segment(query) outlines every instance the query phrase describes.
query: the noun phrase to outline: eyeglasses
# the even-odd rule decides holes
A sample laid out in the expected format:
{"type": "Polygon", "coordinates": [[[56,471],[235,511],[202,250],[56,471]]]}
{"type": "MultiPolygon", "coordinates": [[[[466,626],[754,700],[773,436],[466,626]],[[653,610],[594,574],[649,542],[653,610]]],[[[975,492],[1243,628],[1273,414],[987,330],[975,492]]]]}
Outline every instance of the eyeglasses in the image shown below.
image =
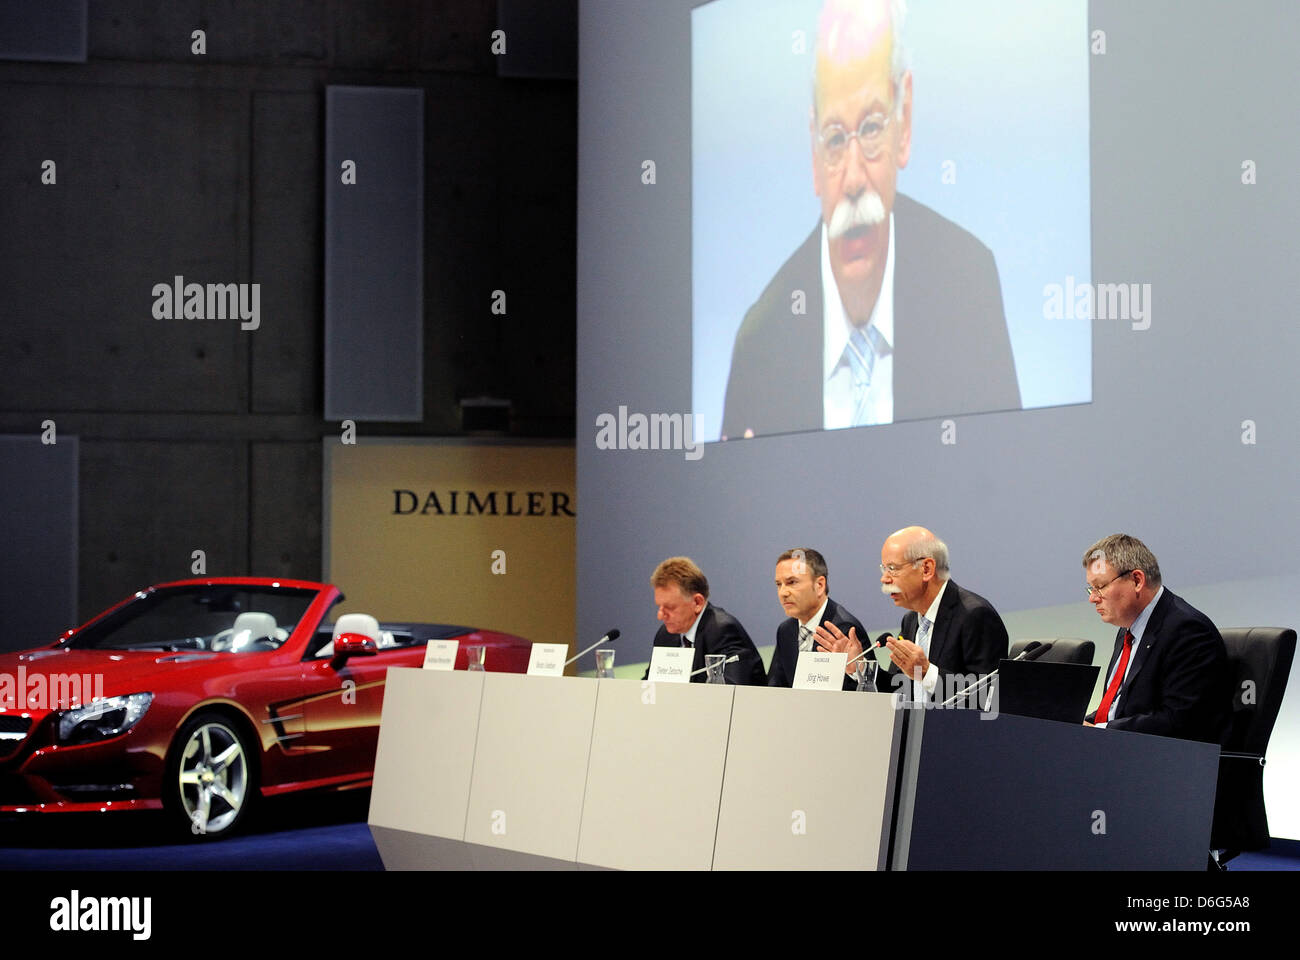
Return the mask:
{"type": "Polygon", "coordinates": [[[1105,584],[1098,586],[1092,586],[1085,583],[1085,593],[1090,599],[1094,593],[1099,594],[1113,583],[1133,573],[1135,570],[1127,570],[1118,574],[1105,584]]]}
{"type": "Polygon", "coordinates": [[[822,128],[818,137],[827,168],[834,169],[843,164],[847,156],[851,140],[857,138],[864,157],[868,161],[876,159],[882,152],[891,117],[889,113],[873,113],[863,118],[856,131],[851,132],[839,124],[829,124],[822,128]]]}
{"type": "Polygon", "coordinates": [[[927,558],[922,557],[902,564],[880,564],[879,568],[882,575],[886,574],[894,576],[907,567],[913,567],[918,563],[927,558]]]}

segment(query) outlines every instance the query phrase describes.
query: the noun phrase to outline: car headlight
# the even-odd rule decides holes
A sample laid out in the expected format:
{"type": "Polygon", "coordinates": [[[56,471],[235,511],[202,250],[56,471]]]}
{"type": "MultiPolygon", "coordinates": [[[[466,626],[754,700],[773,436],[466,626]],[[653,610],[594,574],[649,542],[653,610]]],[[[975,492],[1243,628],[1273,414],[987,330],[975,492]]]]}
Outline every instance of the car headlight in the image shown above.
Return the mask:
{"type": "Polygon", "coordinates": [[[142,718],[150,705],[153,697],[152,693],[137,693],[129,695],[112,697],[95,701],[79,708],[63,711],[59,715],[57,723],[57,739],[59,743],[77,744],[91,742],[116,736],[128,730],[142,718]]]}

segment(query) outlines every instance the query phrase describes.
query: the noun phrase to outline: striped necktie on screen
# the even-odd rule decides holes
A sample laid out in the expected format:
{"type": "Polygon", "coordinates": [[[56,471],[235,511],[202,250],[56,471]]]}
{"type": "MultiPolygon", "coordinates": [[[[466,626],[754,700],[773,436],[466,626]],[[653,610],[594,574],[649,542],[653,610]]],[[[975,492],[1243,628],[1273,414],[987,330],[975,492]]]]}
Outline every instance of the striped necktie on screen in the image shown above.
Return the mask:
{"type": "Polygon", "coordinates": [[[855,426],[867,423],[867,398],[877,354],[884,357],[889,351],[881,335],[874,325],[868,325],[864,336],[863,329],[855,327],[851,333],[844,352],[849,364],[852,384],[853,410],[851,424],[855,426]]]}

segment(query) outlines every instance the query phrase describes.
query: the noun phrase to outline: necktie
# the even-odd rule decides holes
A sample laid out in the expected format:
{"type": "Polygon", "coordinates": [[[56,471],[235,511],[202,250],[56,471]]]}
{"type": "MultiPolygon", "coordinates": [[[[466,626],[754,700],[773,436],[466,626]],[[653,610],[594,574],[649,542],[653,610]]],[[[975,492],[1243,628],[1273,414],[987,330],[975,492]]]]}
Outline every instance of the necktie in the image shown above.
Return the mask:
{"type": "Polygon", "coordinates": [[[915,641],[922,649],[928,660],[930,640],[933,623],[926,616],[919,616],[918,628],[915,641]]]}
{"type": "Polygon", "coordinates": [[[1124,678],[1129,660],[1134,638],[1131,632],[1126,629],[1122,652],[1113,677],[1105,692],[1094,718],[1095,723],[1108,722],[1110,709],[1124,678]]]}
{"type": "Polygon", "coordinates": [[[889,351],[881,335],[874,325],[867,325],[865,335],[862,329],[855,327],[850,334],[848,343],[845,348],[845,353],[850,369],[852,386],[853,412],[851,423],[855,426],[867,423],[867,397],[877,354],[886,355],[889,351]]]}
{"type": "Polygon", "coordinates": [[[682,646],[685,648],[693,648],[693,643],[684,635],[682,635],[682,646]]]}
{"type": "MultiPolygon", "coordinates": [[[[933,622],[923,615],[919,615],[918,626],[915,641],[922,649],[927,659],[929,658],[930,641],[933,622]]],[[[923,685],[918,683],[914,683],[914,699],[919,700],[924,699],[926,695],[923,685]]]]}
{"type": "Polygon", "coordinates": [[[800,652],[813,650],[813,631],[801,624],[799,627],[799,648],[800,652]]]}

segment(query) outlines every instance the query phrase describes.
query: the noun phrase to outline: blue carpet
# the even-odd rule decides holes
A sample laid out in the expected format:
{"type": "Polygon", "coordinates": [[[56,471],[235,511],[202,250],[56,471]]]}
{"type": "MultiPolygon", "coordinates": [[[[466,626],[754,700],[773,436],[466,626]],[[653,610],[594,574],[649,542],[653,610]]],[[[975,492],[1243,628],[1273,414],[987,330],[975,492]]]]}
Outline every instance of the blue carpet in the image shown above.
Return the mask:
{"type": "MultiPolygon", "coordinates": [[[[145,813],[12,818],[0,823],[0,865],[7,870],[80,871],[178,870],[253,870],[380,871],[383,866],[365,820],[369,804],[369,790],[345,794],[284,798],[264,802],[250,829],[222,841],[200,842],[173,839],[161,814],[145,813]]],[[[1274,839],[1268,850],[1242,854],[1229,863],[1230,872],[1300,871],[1300,840],[1274,839]]]]}
{"type": "Polygon", "coordinates": [[[0,864],[8,870],[383,870],[383,866],[365,820],[369,803],[369,790],[345,794],[267,800],[249,830],[219,841],[178,840],[160,813],[53,815],[9,819],[0,825],[0,864]]]}
{"type": "Polygon", "coordinates": [[[1300,871],[1300,841],[1274,838],[1268,850],[1252,853],[1243,853],[1227,863],[1229,871],[1300,871]]]}

